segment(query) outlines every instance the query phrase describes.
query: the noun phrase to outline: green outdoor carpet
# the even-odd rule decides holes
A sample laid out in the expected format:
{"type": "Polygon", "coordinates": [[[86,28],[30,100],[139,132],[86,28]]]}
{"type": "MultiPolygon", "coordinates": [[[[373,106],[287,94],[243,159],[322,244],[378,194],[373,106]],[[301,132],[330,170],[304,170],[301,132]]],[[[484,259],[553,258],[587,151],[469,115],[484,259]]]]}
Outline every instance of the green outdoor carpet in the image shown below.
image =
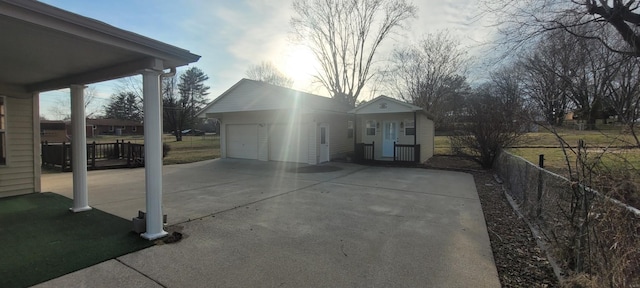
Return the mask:
{"type": "Polygon", "coordinates": [[[73,213],[68,210],[72,205],[72,200],[54,193],[36,193],[4,198],[0,198],[0,287],[26,287],[52,279],[77,270],[151,246],[154,244],[141,238],[131,231],[131,222],[96,209],[79,213],[73,213]]]}

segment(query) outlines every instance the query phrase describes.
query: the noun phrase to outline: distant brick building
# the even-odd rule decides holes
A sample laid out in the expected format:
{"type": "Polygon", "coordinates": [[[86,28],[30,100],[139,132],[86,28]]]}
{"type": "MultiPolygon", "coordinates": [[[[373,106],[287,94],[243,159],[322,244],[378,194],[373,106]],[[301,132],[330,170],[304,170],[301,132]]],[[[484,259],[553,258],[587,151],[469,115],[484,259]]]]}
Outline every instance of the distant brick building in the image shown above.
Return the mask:
{"type": "Polygon", "coordinates": [[[40,120],[40,128],[41,140],[42,142],[55,143],[69,142],[69,138],[67,136],[66,123],[61,120],[40,120]]]}
{"type": "MultiPolygon", "coordinates": [[[[87,137],[92,137],[100,135],[144,135],[144,126],[142,122],[136,121],[116,119],[87,119],[87,137]]],[[[67,128],[70,130],[70,127],[67,128]]]]}

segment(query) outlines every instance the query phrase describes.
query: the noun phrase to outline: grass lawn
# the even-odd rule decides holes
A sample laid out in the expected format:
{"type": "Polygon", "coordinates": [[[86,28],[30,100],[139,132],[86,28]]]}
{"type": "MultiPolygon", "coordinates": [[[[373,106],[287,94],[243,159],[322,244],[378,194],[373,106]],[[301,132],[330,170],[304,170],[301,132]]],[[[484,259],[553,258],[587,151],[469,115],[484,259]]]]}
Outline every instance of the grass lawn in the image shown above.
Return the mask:
{"type": "Polygon", "coordinates": [[[26,287],[52,279],[153,245],[153,243],[143,239],[131,231],[131,222],[96,209],[80,213],[72,213],[67,209],[72,206],[72,200],[54,193],[35,193],[0,199],[0,272],[0,287],[26,287]]]}
{"type": "MultiPolygon", "coordinates": [[[[634,145],[634,141],[631,135],[626,134],[622,134],[617,130],[585,131],[562,129],[559,134],[566,142],[575,147],[580,139],[584,140],[588,148],[591,147],[588,151],[588,157],[592,159],[598,157],[602,157],[602,163],[608,167],[620,166],[624,161],[636,169],[640,169],[640,148],[628,149],[610,148],[604,153],[601,152],[604,150],[596,147],[609,147],[634,145]]],[[[520,144],[515,147],[509,149],[509,151],[526,159],[537,165],[540,154],[544,154],[545,162],[545,168],[552,171],[561,173],[567,169],[566,160],[556,136],[549,132],[545,131],[526,134],[520,144]]],[[[450,155],[451,151],[450,142],[448,136],[435,136],[435,154],[440,155],[450,155]]],[[[575,156],[571,151],[567,150],[572,165],[575,165],[575,156]]]]}
{"type": "MultiPolygon", "coordinates": [[[[175,141],[175,136],[168,134],[164,134],[162,140],[172,148],[164,160],[165,165],[188,163],[218,158],[220,157],[220,144],[218,135],[188,136],[183,136],[181,142],[175,141]]],[[[99,136],[95,138],[88,138],[86,142],[90,143],[94,141],[97,143],[113,143],[115,140],[141,144],[145,143],[142,135],[128,136],[99,136]]]]}

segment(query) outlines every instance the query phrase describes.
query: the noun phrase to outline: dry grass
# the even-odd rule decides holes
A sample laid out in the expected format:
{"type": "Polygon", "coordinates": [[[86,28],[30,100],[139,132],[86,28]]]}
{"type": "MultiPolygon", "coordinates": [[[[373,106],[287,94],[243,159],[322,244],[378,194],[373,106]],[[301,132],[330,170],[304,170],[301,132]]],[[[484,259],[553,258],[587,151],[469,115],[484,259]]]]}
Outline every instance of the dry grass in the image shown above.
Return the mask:
{"type": "MultiPolygon", "coordinates": [[[[167,144],[172,148],[164,160],[165,165],[188,163],[218,158],[220,157],[220,143],[218,135],[188,136],[183,136],[180,142],[176,141],[175,136],[168,134],[163,134],[163,143],[167,144]]],[[[95,138],[88,138],[87,141],[90,142],[94,141],[97,143],[112,143],[116,141],[122,141],[140,144],[144,144],[144,139],[142,135],[126,136],[110,136],[99,136],[95,138]]]]}

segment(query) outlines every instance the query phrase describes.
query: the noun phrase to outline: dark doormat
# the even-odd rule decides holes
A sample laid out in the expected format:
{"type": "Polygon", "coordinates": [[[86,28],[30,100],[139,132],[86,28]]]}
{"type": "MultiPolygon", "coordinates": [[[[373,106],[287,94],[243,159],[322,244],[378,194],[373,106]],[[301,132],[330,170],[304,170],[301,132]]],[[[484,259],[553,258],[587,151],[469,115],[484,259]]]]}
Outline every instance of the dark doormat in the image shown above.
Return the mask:
{"type": "Polygon", "coordinates": [[[289,170],[289,172],[296,173],[321,173],[339,171],[343,169],[341,168],[336,166],[324,165],[310,165],[312,166],[297,167],[289,170]]]}
{"type": "Polygon", "coordinates": [[[153,245],[152,241],[147,241],[130,231],[132,222],[96,209],[78,213],[69,212],[73,200],[54,193],[35,193],[10,197],[0,199],[0,287],[25,287],[40,283],[153,245]]]}

